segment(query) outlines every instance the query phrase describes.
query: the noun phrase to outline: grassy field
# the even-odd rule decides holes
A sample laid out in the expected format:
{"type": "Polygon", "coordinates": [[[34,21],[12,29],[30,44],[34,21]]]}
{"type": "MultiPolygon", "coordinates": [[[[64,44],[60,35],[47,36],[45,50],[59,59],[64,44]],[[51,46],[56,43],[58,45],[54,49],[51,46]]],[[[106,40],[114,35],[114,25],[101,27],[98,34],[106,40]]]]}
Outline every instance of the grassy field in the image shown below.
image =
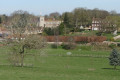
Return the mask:
{"type": "Polygon", "coordinates": [[[5,47],[0,47],[0,80],[119,80],[120,78],[119,73],[120,75],[120,69],[118,66],[117,69],[119,70],[114,70],[113,71],[112,66],[109,65],[109,61],[108,58],[104,57],[100,57],[84,56],[76,56],[79,55],[92,55],[96,56],[100,55],[105,56],[107,55],[108,56],[110,52],[108,51],[95,51],[79,50],[69,50],[71,51],[60,49],[53,49],[49,48],[41,51],[39,50],[36,51],[34,50],[29,51],[28,53],[32,54],[37,53],[35,56],[27,55],[25,57],[25,66],[23,67],[16,67],[9,65],[8,57],[9,49],[5,47]],[[72,52],[72,55],[66,55],[67,52],[72,52]],[[41,52],[43,53],[40,53],[41,52]]]}
{"type": "Polygon", "coordinates": [[[96,33],[99,31],[81,31],[83,32],[78,32],[70,34],[67,34],[67,36],[96,36],[96,33]]]}

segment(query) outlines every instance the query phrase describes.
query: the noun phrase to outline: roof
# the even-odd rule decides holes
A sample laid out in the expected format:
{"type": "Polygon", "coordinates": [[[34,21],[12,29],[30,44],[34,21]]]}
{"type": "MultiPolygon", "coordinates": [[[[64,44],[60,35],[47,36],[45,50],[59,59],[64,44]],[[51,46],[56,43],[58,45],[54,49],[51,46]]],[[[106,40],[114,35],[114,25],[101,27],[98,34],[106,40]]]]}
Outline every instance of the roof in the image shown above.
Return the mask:
{"type": "Polygon", "coordinates": [[[45,18],[45,21],[59,21],[61,20],[57,20],[54,18],[45,18]]]}

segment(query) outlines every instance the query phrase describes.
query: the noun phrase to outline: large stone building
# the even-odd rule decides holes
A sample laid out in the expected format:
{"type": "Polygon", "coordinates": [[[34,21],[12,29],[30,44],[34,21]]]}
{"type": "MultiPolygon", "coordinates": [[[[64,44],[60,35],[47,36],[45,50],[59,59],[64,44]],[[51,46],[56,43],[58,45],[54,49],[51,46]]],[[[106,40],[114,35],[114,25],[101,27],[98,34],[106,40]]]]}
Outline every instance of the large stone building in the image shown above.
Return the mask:
{"type": "Polygon", "coordinates": [[[56,20],[53,18],[45,18],[44,16],[40,16],[40,20],[39,25],[41,28],[47,27],[52,28],[56,27],[60,25],[62,21],[60,20],[56,20]]]}

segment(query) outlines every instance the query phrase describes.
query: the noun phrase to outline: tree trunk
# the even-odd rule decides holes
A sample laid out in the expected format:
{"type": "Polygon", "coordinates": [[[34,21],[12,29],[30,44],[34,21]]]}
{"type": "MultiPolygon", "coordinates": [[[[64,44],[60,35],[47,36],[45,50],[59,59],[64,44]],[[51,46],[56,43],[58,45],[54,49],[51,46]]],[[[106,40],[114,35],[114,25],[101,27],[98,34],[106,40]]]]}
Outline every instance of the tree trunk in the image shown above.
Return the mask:
{"type": "Polygon", "coordinates": [[[24,61],[24,54],[25,53],[21,54],[21,67],[25,66],[23,65],[24,61]]]}
{"type": "Polygon", "coordinates": [[[21,67],[25,66],[24,65],[24,46],[22,46],[22,51],[20,52],[21,56],[21,67]]]}

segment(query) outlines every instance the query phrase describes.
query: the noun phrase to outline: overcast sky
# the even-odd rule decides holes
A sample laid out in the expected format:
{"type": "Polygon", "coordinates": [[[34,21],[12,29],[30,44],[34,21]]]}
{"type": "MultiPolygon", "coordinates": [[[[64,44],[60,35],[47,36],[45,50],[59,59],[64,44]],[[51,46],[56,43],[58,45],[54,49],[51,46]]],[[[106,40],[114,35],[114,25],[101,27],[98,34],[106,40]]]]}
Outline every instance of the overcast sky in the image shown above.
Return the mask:
{"type": "Polygon", "coordinates": [[[98,9],[103,9],[109,11],[114,10],[118,12],[119,14],[120,12],[120,0],[0,0],[0,14],[6,14],[8,15],[12,13],[13,11],[18,10],[23,10],[27,11],[36,15],[43,15],[48,14],[52,12],[57,12],[62,13],[66,11],[71,11],[75,8],[80,7],[84,7],[89,9],[100,8],[98,9]]]}

